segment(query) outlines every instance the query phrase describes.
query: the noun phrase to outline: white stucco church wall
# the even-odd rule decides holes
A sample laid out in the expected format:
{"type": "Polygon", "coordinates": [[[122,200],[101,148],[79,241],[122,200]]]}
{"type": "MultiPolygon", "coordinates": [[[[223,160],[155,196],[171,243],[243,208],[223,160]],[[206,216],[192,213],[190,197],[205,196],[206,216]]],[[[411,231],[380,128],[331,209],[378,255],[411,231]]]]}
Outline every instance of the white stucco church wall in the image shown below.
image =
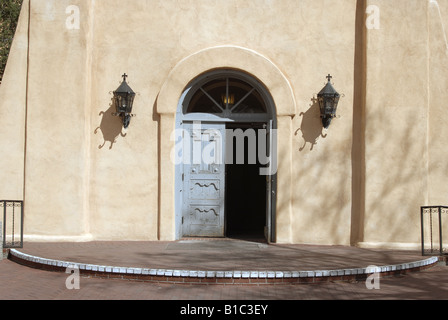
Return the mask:
{"type": "Polygon", "coordinates": [[[206,72],[229,69],[245,73],[262,84],[275,104],[278,169],[276,179],[273,233],[275,242],[417,248],[420,242],[420,206],[447,202],[445,140],[448,135],[443,101],[447,100],[447,33],[448,1],[406,0],[296,0],[250,0],[189,0],[165,1],[151,0],[24,0],[17,30],[0,90],[0,97],[1,199],[25,200],[25,239],[32,241],[139,240],[176,240],[175,195],[176,169],[169,156],[175,143],[170,137],[176,126],[176,112],[180,98],[187,85],[206,72]],[[128,75],[128,84],[137,92],[130,127],[124,130],[118,117],[113,116],[112,91],[119,86],[123,72],[128,75]],[[327,131],[322,128],[316,96],[330,72],[335,89],[342,94],[337,114],[327,131]]]}

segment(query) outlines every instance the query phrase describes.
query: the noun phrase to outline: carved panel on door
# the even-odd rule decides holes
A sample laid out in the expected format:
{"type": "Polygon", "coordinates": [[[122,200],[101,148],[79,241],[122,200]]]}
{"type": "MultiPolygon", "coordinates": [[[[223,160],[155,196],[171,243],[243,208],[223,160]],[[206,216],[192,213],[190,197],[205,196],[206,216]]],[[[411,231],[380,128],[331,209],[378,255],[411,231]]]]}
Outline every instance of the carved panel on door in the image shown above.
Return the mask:
{"type": "Polygon", "coordinates": [[[220,180],[213,179],[191,179],[190,182],[190,192],[189,196],[191,200],[201,199],[206,200],[218,200],[220,197],[220,180]]]}

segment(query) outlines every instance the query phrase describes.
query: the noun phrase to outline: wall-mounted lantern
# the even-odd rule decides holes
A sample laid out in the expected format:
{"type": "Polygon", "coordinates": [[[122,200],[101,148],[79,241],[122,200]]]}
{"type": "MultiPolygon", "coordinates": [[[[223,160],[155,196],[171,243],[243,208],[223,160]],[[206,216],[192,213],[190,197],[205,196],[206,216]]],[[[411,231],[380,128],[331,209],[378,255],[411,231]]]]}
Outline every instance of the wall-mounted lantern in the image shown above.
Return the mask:
{"type": "Polygon", "coordinates": [[[336,112],[338,104],[340,98],[340,94],[336,91],[330,82],[332,77],[330,74],[327,76],[328,82],[324,88],[319,92],[317,96],[320,109],[320,114],[322,119],[322,123],[325,129],[329,127],[332,119],[336,117],[336,112]]]}
{"type": "Polygon", "coordinates": [[[130,122],[130,118],[135,115],[131,113],[134,99],[135,93],[129,86],[126,81],[127,76],[126,73],[122,75],[123,79],[121,84],[113,93],[113,97],[116,109],[115,113],[112,114],[115,116],[119,116],[122,120],[124,128],[128,127],[130,122]]]}

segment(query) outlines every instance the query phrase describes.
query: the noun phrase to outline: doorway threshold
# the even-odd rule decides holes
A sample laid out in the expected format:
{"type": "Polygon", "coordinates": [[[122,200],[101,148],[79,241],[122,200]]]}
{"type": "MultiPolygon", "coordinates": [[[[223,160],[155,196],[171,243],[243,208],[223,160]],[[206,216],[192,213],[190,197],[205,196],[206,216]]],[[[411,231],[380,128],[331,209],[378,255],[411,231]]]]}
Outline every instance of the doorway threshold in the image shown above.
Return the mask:
{"type": "Polygon", "coordinates": [[[243,236],[235,235],[237,236],[215,237],[183,237],[177,241],[183,243],[193,242],[197,242],[204,241],[202,242],[221,241],[235,241],[250,242],[254,242],[259,243],[268,244],[268,242],[264,237],[250,236],[243,236]]]}

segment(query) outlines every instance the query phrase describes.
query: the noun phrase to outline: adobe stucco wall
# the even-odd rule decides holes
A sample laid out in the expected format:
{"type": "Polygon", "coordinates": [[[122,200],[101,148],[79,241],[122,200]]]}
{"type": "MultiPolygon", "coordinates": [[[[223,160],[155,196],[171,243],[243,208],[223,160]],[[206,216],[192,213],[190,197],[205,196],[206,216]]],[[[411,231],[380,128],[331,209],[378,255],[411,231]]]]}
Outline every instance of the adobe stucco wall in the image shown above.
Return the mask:
{"type": "Polygon", "coordinates": [[[448,132],[444,127],[447,78],[447,37],[443,23],[448,15],[448,1],[400,0],[263,1],[180,0],[176,1],[139,0],[123,2],[118,0],[25,0],[0,93],[0,147],[6,151],[0,160],[3,171],[0,198],[25,199],[25,238],[32,240],[174,240],[174,165],[170,161],[170,152],[174,142],[168,139],[174,125],[177,102],[185,86],[199,74],[215,68],[238,68],[261,80],[273,97],[277,110],[279,170],[278,174],[276,232],[278,242],[413,247],[420,242],[419,207],[426,204],[444,203],[448,189],[443,183],[446,173],[444,142],[448,132]],[[138,93],[134,105],[134,116],[127,131],[122,130],[119,119],[111,116],[111,92],[117,88],[124,72],[129,75],[128,83],[138,93]],[[335,88],[342,94],[337,117],[325,133],[322,129],[315,99],[328,73],[332,74],[335,88]],[[375,5],[380,11],[379,29],[366,29],[367,5],[375,5]],[[67,28],[74,11],[66,11],[69,5],[79,9],[79,28],[67,28]]]}
{"type": "Polygon", "coordinates": [[[447,132],[443,125],[446,117],[440,106],[447,96],[446,89],[447,77],[441,74],[447,69],[447,47],[444,24],[447,20],[448,1],[368,1],[368,4],[377,4],[381,9],[381,28],[377,30],[367,30],[366,41],[366,72],[365,127],[365,209],[362,220],[363,229],[363,246],[412,246],[419,241],[420,224],[419,209],[421,205],[438,205],[446,203],[448,193],[444,182],[446,175],[445,149],[442,142],[446,140],[447,132]]]}

